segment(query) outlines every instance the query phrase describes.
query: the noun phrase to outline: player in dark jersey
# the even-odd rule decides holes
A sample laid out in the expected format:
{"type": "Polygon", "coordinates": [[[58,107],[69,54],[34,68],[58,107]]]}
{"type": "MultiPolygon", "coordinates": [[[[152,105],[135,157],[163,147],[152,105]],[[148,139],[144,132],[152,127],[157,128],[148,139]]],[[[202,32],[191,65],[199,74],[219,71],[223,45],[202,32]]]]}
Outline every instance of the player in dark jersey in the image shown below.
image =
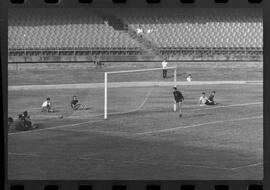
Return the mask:
{"type": "Polygon", "coordinates": [[[173,93],[175,101],[174,107],[174,111],[180,110],[179,111],[179,117],[182,117],[182,104],[184,100],[183,94],[176,88],[178,87],[173,87],[173,91],[174,89],[173,93]]]}
{"type": "Polygon", "coordinates": [[[208,101],[204,104],[209,105],[216,105],[217,104],[214,100],[214,99],[216,92],[214,91],[212,91],[209,96],[208,99],[208,101]]]}
{"type": "Polygon", "coordinates": [[[21,131],[29,130],[34,129],[39,127],[35,124],[34,125],[31,119],[30,118],[30,114],[29,116],[27,111],[24,111],[23,114],[19,114],[18,118],[15,121],[15,129],[21,131]]]}
{"type": "Polygon", "coordinates": [[[80,103],[80,102],[77,97],[78,96],[73,96],[73,99],[71,101],[71,106],[73,110],[84,109],[85,109],[86,106],[80,103]]]}

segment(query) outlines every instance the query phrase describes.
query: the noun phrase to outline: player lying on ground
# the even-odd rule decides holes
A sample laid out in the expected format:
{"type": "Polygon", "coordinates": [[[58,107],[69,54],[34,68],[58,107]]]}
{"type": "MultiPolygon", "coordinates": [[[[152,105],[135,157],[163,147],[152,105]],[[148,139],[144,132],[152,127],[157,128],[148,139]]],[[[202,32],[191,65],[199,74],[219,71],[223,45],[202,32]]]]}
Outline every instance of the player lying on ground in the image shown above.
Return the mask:
{"type": "Polygon", "coordinates": [[[18,118],[15,121],[15,129],[21,131],[30,130],[36,128],[37,128],[37,126],[33,124],[33,123],[30,118],[30,114],[29,116],[27,111],[24,111],[23,114],[19,114],[18,118]]]}
{"type": "Polygon", "coordinates": [[[214,100],[214,99],[216,92],[214,91],[212,91],[209,96],[208,98],[208,102],[205,103],[208,105],[217,105],[217,104],[214,100]]]}
{"type": "Polygon", "coordinates": [[[54,112],[54,110],[53,110],[50,98],[49,97],[43,102],[42,107],[42,112],[46,111],[49,112],[54,112]]]}
{"type": "Polygon", "coordinates": [[[200,106],[207,105],[216,105],[216,103],[214,101],[215,91],[212,91],[209,96],[209,98],[206,97],[205,92],[202,92],[202,95],[199,100],[199,104],[200,106]]]}
{"type": "Polygon", "coordinates": [[[182,94],[177,88],[178,87],[173,87],[173,93],[175,101],[174,108],[175,113],[178,109],[179,113],[179,117],[182,117],[182,104],[184,100],[184,98],[182,94]]]}
{"type": "Polygon", "coordinates": [[[73,96],[72,100],[71,101],[71,107],[73,110],[86,109],[86,105],[80,103],[80,102],[77,97],[78,96],[73,96]]]}

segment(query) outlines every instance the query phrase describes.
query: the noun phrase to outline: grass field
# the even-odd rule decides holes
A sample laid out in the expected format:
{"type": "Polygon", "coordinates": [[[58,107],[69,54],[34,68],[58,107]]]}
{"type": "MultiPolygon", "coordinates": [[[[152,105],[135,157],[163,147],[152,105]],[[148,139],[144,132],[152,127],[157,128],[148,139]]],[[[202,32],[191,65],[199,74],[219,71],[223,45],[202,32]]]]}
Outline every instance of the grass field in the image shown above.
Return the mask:
{"type": "MultiPolygon", "coordinates": [[[[38,124],[39,128],[31,131],[17,132],[11,129],[8,136],[8,179],[147,179],[151,180],[158,179],[227,179],[239,180],[243,179],[258,180],[263,178],[263,83],[221,84],[200,83],[193,85],[183,83],[180,87],[185,97],[182,119],[172,111],[173,103],[171,88],[168,80],[168,85],[160,86],[153,86],[121,87],[121,82],[117,88],[109,88],[109,120],[103,120],[103,88],[96,88],[25,90],[10,90],[8,96],[9,115],[14,116],[24,109],[28,110],[34,122],[38,124]],[[198,99],[202,91],[208,92],[212,90],[217,90],[216,100],[219,104],[213,107],[203,106],[198,106],[198,99]],[[70,97],[74,94],[78,95],[82,102],[86,103],[91,108],[88,110],[75,112],[70,110],[69,105],[70,97]],[[42,113],[39,108],[43,98],[48,96],[53,97],[53,102],[57,110],[56,113],[42,113]],[[60,114],[64,115],[63,119],[58,118],[60,114]]],[[[255,77],[250,80],[261,80],[262,76],[250,72],[255,77]]],[[[236,68],[233,74],[229,72],[224,74],[230,76],[239,74],[236,68]]],[[[216,82],[224,73],[220,72],[215,78],[216,82]]],[[[30,84],[21,81],[13,84],[30,84]]],[[[195,73],[200,71],[189,69],[195,73]]]]}

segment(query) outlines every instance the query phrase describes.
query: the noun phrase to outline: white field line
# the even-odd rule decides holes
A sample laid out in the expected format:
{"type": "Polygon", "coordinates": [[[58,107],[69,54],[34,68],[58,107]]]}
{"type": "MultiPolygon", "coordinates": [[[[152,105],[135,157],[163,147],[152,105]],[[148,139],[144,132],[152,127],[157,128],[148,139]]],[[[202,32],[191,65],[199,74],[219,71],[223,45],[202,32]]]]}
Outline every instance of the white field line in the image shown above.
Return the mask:
{"type": "MultiPolygon", "coordinates": [[[[88,124],[92,122],[93,122],[93,123],[98,121],[88,120],[90,121],[76,123],[74,124],[59,125],[59,126],[45,128],[39,129],[30,130],[26,131],[15,132],[13,133],[9,133],[8,136],[10,136],[22,134],[27,134],[31,133],[35,132],[34,133],[42,131],[51,130],[61,128],[70,127],[79,126],[84,124],[88,124]]],[[[104,119],[100,120],[101,121],[104,119]]]]}
{"type": "MultiPolygon", "coordinates": [[[[168,163],[165,162],[159,163],[150,162],[146,160],[124,160],[120,162],[124,164],[134,164],[149,165],[156,166],[156,165],[160,166],[161,165],[165,165],[173,167],[187,167],[198,168],[207,169],[224,170],[234,170],[234,168],[222,167],[218,167],[202,165],[192,164],[178,164],[170,162],[168,163]]],[[[95,158],[83,157],[78,158],[81,160],[93,160],[97,161],[114,162],[119,162],[119,160],[109,159],[95,158]]],[[[242,167],[236,167],[240,169],[242,167]]],[[[253,163],[252,167],[254,165],[253,163]]],[[[249,166],[250,168],[251,166],[251,165],[249,166]]],[[[243,166],[246,167],[248,167],[247,166],[243,166]]]]}
{"type": "Polygon", "coordinates": [[[184,126],[177,127],[173,128],[158,130],[144,132],[138,133],[135,134],[140,135],[145,135],[157,133],[162,133],[166,132],[179,130],[184,129],[197,127],[201,126],[217,124],[221,123],[230,122],[241,121],[253,119],[260,119],[264,117],[261,115],[259,116],[247,117],[235,119],[229,120],[223,120],[210,122],[197,124],[184,126]]]}
{"type": "MultiPolygon", "coordinates": [[[[245,168],[254,167],[261,165],[263,165],[263,163],[261,162],[256,163],[242,166],[236,167],[231,167],[233,168],[227,167],[219,167],[202,165],[192,164],[178,164],[170,162],[168,163],[158,163],[150,162],[146,160],[122,160],[121,163],[124,164],[132,164],[151,165],[155,166],[158,165],[165,165],[173,167],[186,167],[197,168],[206,169],[225,170],[237,170],[245,168]]],[[[73,159],[80,160],[90,160],[95,161],[114,162],[120,162],[120,160],[110,159],[97,158],[87,157],[79,157],[73,159]]],[[[8,152],[8,155],[14,156],[31,157],[45,157],[38,154],[30,153],[20,153],[8,152]]]]}
{"type": "Polygon", "coordinates": [[[61,131],[66,132],[82,133],[87,134],[85,133],[90,133],[101,134],[111,136],[129,137],[133,136],[135,135],[128,132],[122,132],[114,131],[116,132],[110,131],[94,130],[90,130],[89,128],[87,129],[80,130],[72,129],[60,129],[61,131]]]}
{"type": "MultiPolygon", "coordinates": [[[[90,120],[83,122],[81,122],[73,124],[59,125],[60,126],[51,127],[40,129],[31,130],[27,131],[23,131],[11,133],[8,134],[8,136],[22,134],[37,132],[49,130],[61,128],[70,127],[78,126],[86,124],[104,121],[104,120],[100,118],[100,119],[96,121],[90,120]]],[[[254,102],[256,103],[239,104],[234,104],[226,106],[226,107],[230,107],[241,106],[253,105],[258,104],[263,102],[254,102]]],[[[123,114],[135,112],[139,110],[140,109],[136,109],[131,111],[118,113],[108,114],[109,115],[123,114]]],[[[152,91],[153,90],[149,91],[147,96],[143,102],[139,107],[140,108],[142,107],[147,100],[147,99],[150,95],[152,91]]],[[[98,114],[100,115],[94,115],[90,117],[93,118],[104,116],[102,115],[104,114],[98,114]]],[[[205,108],[201,109],[196,109],[196,111],[200,110],[204,110],[205,108]]],[[[223,105],[222,108],[224,107],[223,105]]]]}
{"type": "Polygon", "coordinates": [[[159,130],[143,132],[139,133],[133,133],[120,131],[114,132],[116,131],[112,131],[92,130],[87,129],[81,130],[76,130],[72,129],[64,130],[62,129],[61,131],[73,132],[82,133],[90,132],[91,133],[98,133],[115,136],[124,136],[128,137],[141,135],[145,135],[157,133],[161,133],[178,130],[189,128],[192,128],[201,126],[217,124],[222,123],[231,122],[248,120],[253,119],[260,119],[264,117],[262,116],[255,116],[253,117],[249,117],[241,118],[230,120],[223,120],[211,122],[204,123],[192,125],[185,126],[159,130]]]}
{"type": "MultiPolygon", "coordinates": [[[[118,112],[108,113],[109,116],[116,115],[126,114],[136,112],[140,110],[144,105],[150,96],[153,90],[152,88],[147,94],[144,100],[143,101],[137,108],[129,110],[129,111],[118,112]]],[[[98,115],[94,115],[90,116],[91,118],[103,116],[105,114],[96,114],[98,115]]],[[[67,118],[81,118],[81,116],[70,116],[67,118]]],[[[88,116],[87,116],[88,118],[90,117],[88,116]]]]}
{"type": "Polygon", "coordinates": [[[236,107],[243,106],[254,105],[263,104],[263,102],[253,102],[255,103],[250,103],[236,104],[232,105],[220,106],[210,106],[204,105],[206,106],[199,106],[201,107],[205,107],[202,109],[194,109],[191,111],[195,111],[208,110],[221,108],[236,107]]]}
{"type": "MultiPolygon", "coordinates": [[[[189,108],[200,107],[200,109],[195,109],[191,111],[193,111],[208,110],[221,108],[234,107],[242,106],[251,105],[263,104],[263,102],[254,102],[252,103],[248,103],[238,104],[222,106],[210,106],[204,105],[206,106],[200,106],[197,104],[186,106],[185,105],[181,108],[189,108]],[[202,108],[204,109],[201,109],[202,108]]],[[[146,102],[147,100],[150,96],[153,89],[151,89],[150,93],[148,92],[147,96],[141,105],[137,108],[133,110],[124,112],[119,112],[111,113],[111,115],[114,115],[128,113],[137,111],[141,109],[146,102]]],[[[32,108],[28,109],[21,109],[24,110],[31,110],[42,109],[40,108],[32,108]]],[[[94,117],[101,116],[101,114],[99,115],[94,115],[94,117]]],[[[15,108],[9,108],[10,110],[14,109],[15,111],[15,108]]],[[[65,107],[56,107],[59,108],[67,108],[65,107]]],[[[56,117],[58,117],[57,115],[56,117]]]]}
{"type": "Polygon", "coordinates": [[[39,155],[34,153],[20,153],[8,152],[8,155],[20,156],[24,156],[35,157],[39,157],[39,155]]]}
{"type": "Polygon", "coordinates": [[[246,168],[258,166],[263,165],[263,163],[262,162],[258,162],[258,163],[251,164],[237,167],[231,168],[231,170],[236,170],[246,168]]]}
{"type": "MultiPolygon", "coordinates": [[[[8,135],[23,134],[27,133],[36,132],[47,130],[62,128],[67,127],[72,127],[90,123],[93,122],[103,121],[105,119],[100,119],[97,121],[90,120],[85,122],[81,122],[73,124],[62,125],[48,128],[38,129],[26,131],[17,132],[13,133],[9,133],[8,135]]],[[[146,102],[150,96],[153,90],[152,88],[148,93],[146,97],[139,107],[133,110],[128,111],[124,112],[110,113],[107,115],[112,115],[125,114],[135,112],[141,109],[146,102]]],[[[103,114],[97,114],[99,115],[94,115],[90,117],[93,118],[103,116],[103,114]]]]}
{"type": "MultiPolygon", "coordinates": [[[[40,107],[34,107],[32,108],[20,108],[22,109],[14,108],[8,108],[8,110],[17,111],[18,112],[24,110],[29,110],[27,111],[32,110],[40,110],[41,113],[42,108],[40,107]]],[[[54,108],[59,109],[67,108],[67,106],[54,106],[53,108],[56,109],[54,108]]]]}
{"type": "MultiPolygon", "coordinates": [[[[26,85],[12,86],[8,86],[8,91],[32,90],[36,90],[61,89],[77,89],[100,88],[104,88],[104,83],[80,83],[76,84],[65,84],[45,85],[26,85]]],[[[158,86],[174,86],[176,82],[170,81],[139,81],[135,82],[109,82],[108,85],[109,88],[126,87],[137,87],[158,86]]],[[[206,85],[225,84],[263,84],[263,81],[195,81],[189,82],[183,81],[179,81],[178,80],[177,85],[181,86],[192,85],[206,85]]]]}

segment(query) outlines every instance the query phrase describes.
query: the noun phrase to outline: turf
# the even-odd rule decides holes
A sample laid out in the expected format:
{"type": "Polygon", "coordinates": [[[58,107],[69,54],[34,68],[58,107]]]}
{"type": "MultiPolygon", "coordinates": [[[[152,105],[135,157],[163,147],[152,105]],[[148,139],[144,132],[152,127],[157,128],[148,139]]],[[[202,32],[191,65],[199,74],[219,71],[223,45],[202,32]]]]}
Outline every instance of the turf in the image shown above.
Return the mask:
{"type": "Polygon", "coordinates": [[[159,87],[117,88],[109,89],[109,114],[121,112],[121,114],[109,115],[108,121],[102,119],[103,103],[102,89],[60,90],[9,91],[9,114],[13,116],[21,110],[28,109],[35,123],[39,124],[39,129],[27,132],[16,132],[11,130],[8,137],[8,175],[9,179],[145,179],[153,180],[158,179],[209,179],[258,180],[263,178],[263,92],[262,84],[249,84],[237,85],[228,84],[224,85],[210,85],[180,86],[185,98],[183,117],[179,118],[177,113],[172,112],[173,104],[171,90],[171,86],[159,87]],[[199,96],[202,91],[208,92],[212,90],[217,90],[216,101],[220,104],[213,107],[205,106],[201,107],[197,105],[199,96]],[[74,112],[69,109],[70,98],[75,92],[83,102],[87,102],[91,110],[74,112]],[[39,109],[42,99],[48,96],[53,97],[53,102],[58,111],[54,113],[41,113],[39,109]],[[58,114],[64,114],[64,119],[58,118],[58,114]]]}
{"type": "MultiPolygon", "coordinates": [[[[105,67],[100,69],[94,67],[93,63],[47,63],[49,64],[43,63],[39,64],[35,63],[18,64],[18,67],[14,64],[9,64],[8,81],[9,85],[28,85],[55,84],[64,84],[104,82],[104,72],[109,71],[130,70],[134,69],[157,68],[161,67],[161,62],[128,62],[130,63],[122,62],[112,62],[110,63],[105,63],[105,67]]],[[[186,62],[180,61],[178,62],[170,62],[167,66],[177,66],[178,70],[177,69],[178,80],[185,80],[188,73],[192,74],[193,80],[198,81],[232,80],[262,80],[263,64],[262,62],[186,62]]],[[[149,81],[161,79],[162,74],[160,70],[155,72],[147,73],[145,74],[137,73],[122,75],[124,74],[119,75],[109,76],[109,82],[149,81]]],[[[172,77],[172,72],[167,74],[172,77]]]]}

